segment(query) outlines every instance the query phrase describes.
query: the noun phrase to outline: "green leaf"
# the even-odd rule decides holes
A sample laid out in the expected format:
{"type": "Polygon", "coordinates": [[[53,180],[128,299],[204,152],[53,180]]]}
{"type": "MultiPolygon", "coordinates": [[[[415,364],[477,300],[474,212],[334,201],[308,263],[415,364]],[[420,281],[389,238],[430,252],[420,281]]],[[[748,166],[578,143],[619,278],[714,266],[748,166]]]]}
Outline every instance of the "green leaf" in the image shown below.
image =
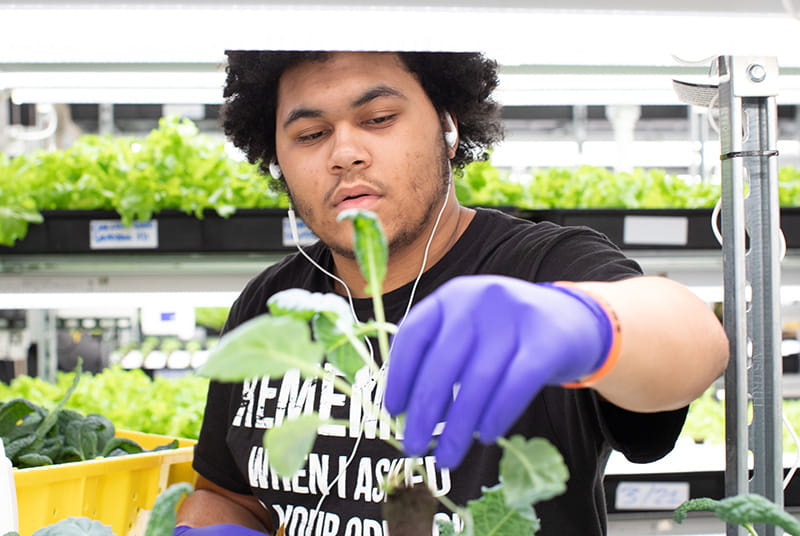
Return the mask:
{"type": "Polygon", "coordinates": [[[369,354],[361,340],[351,336],[355,330],[354,320],[349,306],[346,300],[340,296],[330,293],[314,293],[303,289],[293,288],[275,294],[267,301],[272,316],[289,316],[302,321],[311,321],[314,338],[323,345],[328,361],[336,367],[353,383],[356,374],[365,364],[363,356],[369,354]]]}
{"type": "Polygon", "coordinates": [[[44,419],[44,414],[45,410],[42,408],[38,408],[35,412],[27,416],[12,429],[9,433],[4,436],[4,442],[9,443],[21,438],[28,436],[32,436],[36,439],[35,434],[44,419]]]}
{"type": "Polygon", "coordinates": [[[452,522],[448,520],[443,520],[439,519],[435,521],[438,531],[439,536],[456,536],[455,528],[452,522]]]}
{"type": "Polygon", "coordinates": [[[566,492],[566,482],[569,477],[569,472],[560,453],[548,440],[541,438],[532,438],[527,440],[521,436],[514,436],[509,439],[501,439],[497,442],[504,449],[500,464],[500,477],[506,499],[512,508],[524,509],[533,504],[549,499],[566,492]]]}
{"type": "Polygon", "coordinates": [[[184,496],[192,493],[193,489],[191,485],[185,482],[181,482],[172,485],[159,494],[155,501],[145,532],[145,536],[172,536],[176,522],[176,508],[179,502],[184,496]]]}
{"type": "Polygon", "coordinates": [[[367,283],[366,292],[372,296],[378,296],[382,294],[383,281],[386,275],[386,268],[388,260],[388,245],[377,215],[369,211],[354,209],[350,209],[340,213],[337,220],[353,220],[354,242],[354,251],[361,272],[367,283]]]}
{"type": "Polygon", "coordinates": [[[90,422],[93,429],[97,435],[97,450],[102,451],[104,447],[115,435],[115,428],[112,422],[102,414],[92,413],[86,416],[86,421],[90,422]]]}
{"type": "Polygon", "coordinates": [[[270,312],[274,316],[291,316],[304,321],[309,321],[320,312],[328,312],[338,318],[345,320],[347,324],[352,325],[352,315],[347,301],[342,297],[332,293],[317,293],[298,288],[292,288],[274,294],[267,302],[270,312]]]}
{"type": "Polygon", "coordinates": [[[532,506],[529,505],[526,509],[522,510],[509,507],[506,503],[503,492],[502,484],[489,489],[485,489],[481,498],[468,502],[468,507],[471,514],[473,525],[473,534],[483,536],[529,536],[539,530],[539,521],[532,506]]]}
{"type": "Polygon", "coordinates": [[[76,447],[70,446],[65,446],[61,451],[56,463],[67,463],[71,462],[84,461],[81,454],[76,447]]]}
{"type": "Polygon", "coordinates": [[[708,511],[715,512],[719,501],[709,498],[697,498],[695,499],[691,499],[686,501],[677,507],[673,514],[674,520],[678,523],[682,523],[685,519],[690,511],[708,511]]]}
{"type": "Polygon", "coordinates": [[[42,216],[37,210],[27,210],[17,207],[0,206],[0,245],[9,246],[13,246],[16,240],[24,238],[28,230],[29,223],[40,223],[44,220],[42,216]]]}
{"type": "Polygon", "coordinates": [[[63,451],[64,445],[63,436],[57,435],[58,436],[51,437],[45,440],[38,453],[49,458],[54,461],[59,459],[63,451]]]}
{"type": "Polygon", "coordinates": [[[36,406],[27,400],[18,398],[9,401],[0,406],[0,437],[5,437],[11,432],[21,419],[36,411],[36,406]]]}
{"type": "Polygon", "coordinates": [[[5,452],[7,457],[12,460],[16,460],[17,456],[26,453],[29,448],[38,440],[35,434],[28,434],[14,440],[9,443],[5,444],[5,452]]]}
{"type": "Polygon", "coordinates": [[[340,325],[328,312],[316,316],[313,321],[313,330],[316,338],[324,347],[328,362],[335,366],[351,383],[355,383],[355,374],[366,365],[362,355],[369,355],[366,347],[361,339],[353,338],[342,332],[340,325]],[[354,345],[359,345],[363,353],[359,352],[354,345]]]}
{"type": "Polygon", "coordinates": [[[758,494],[742,494],[723,499],[719,501],[707,498],[692,499],[681,504],[674,512],[674,518],[679,524],[683,521],[689,511],[712,511],[722,520],[728,523],[739,525],[766,524],[777,526],[793,536],[800,536],[800,522],[771,501],[758,494]]]}
{"type": "Polygon", "coordinates": [[[84,415],[77,411],[70,409],[65,408],[61,410],[58,414],[57,423],[57,428],[61,435],[63,435],[68,427],[70,422],[84,420],[84,415]]]}
{"type": "Polygon", "coordinates": [[[48,413],[39,426],[36,431],[37,438],[44,438],[51,429],[58,421],[58,415],[68,401],[70,397],[77,387],[82,374],[82,360],[79,356],[76,366],[74,370],[75,374],[72,383],[64,395],[54,408],[48,413]]]}
{"type": "Polygon", "coordinates": [[[94,459],[98,454],[98,437],[96,432],[91,425],[85,424],[80,425],[79,440],[79,448],[85,460],[94,459]]]}
{"type": "Polygon", "coordinates": [[[54,524],[37,530],[31,536],[114,536],[111,527],[100,522],[83,517],[78,518],[74,517],[70,517],[54,524]]]}
{"type": "Polygon", "coordinates": [[[177,449],[179,446],[179,441],[176,439],[174,439],[169,442],[161,445],[160,444],[147,452],[154,452],[177,449]]]}
{"type": "Polygon", "coordinates": [[[303,375],[310,375],[310,367],[318,367],[324,357],[322,346],[311,340],[309,327],[306,323],[291,317],[276,317],[268,315],[261,315],[239,326],[221,338],[219,342],[210,353],[207,362],[198,370],[198,374],[215,380],[233,382],[263,376],[280,377],[293,368],[298,368],[303,375]]]}
{"type": "Polygon", "coordinates": [[[20,455],[16,459],[16,465],[18,468],[35,467],[51,465],[55,462],[50,457],[46,455],[38,453],[28,453],[20,455]]]}
{"type": "Polygon", "coordinates": [[[67,426],[64,434],[66,446],[74,447],[79,452],[82,459],[87,460],[95,458],[101,453],[101,449],[99,445],[99,434],[104,426],[103,422],[92,419],[86,418],[84,419],[71,421],[67,426]]]}
{"type": "Polygon", "coordinates": [[[230,309],[229,307],[197,307],[194,309],[195,313],[195,320],[197,325],[209,327],[217,331],[221,331],[228,317],[230,309]]]}
{"type": "Polygon", "coordinates": [[[129,454],[137,454],[145,451],[144,449],[136,442],[128,438],[118,437],[114,437],[106,443],[101,454],[104,458],[112,455],[129,454]]]}
{"type": "Polygon", "coordinates": [[[270,466],[282,477],[292,477],[305,465],[306,459],[312,448],[317,435],[317,431],[323,420],[316,414],[304,414],[292,419],[284,421],[280,426],[268,430],[264,435],[264,445],[268,453],[270,466]]]}

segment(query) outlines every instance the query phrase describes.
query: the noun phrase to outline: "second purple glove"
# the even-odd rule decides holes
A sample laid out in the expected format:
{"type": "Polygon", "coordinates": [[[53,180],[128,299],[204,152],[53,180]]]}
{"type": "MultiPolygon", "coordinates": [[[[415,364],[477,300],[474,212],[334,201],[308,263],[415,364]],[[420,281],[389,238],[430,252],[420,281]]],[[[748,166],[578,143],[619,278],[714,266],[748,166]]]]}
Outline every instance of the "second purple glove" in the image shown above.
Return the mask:
{"type": "Polygon", "coordinates": [[[202,527],[198,527],[194,528],[186,526],[179,526],[174,529],[173,536],[265,536],[265,533],[257,531],[237,525],[231,524],[218,524],[202,527]]]}
{"type": "Polygon", "coordinates": [[[394,338],[385,397],[386,408],[393,415],[405,413],[404,449],[411,456],[422,455],[428,450],[437,422],[447,421],[434,451],[440,466],[453,468],[459,464],[469,447],[476,432],[482,442],[493,442],[510,428],[543,386],[574,382],[596,371],[603,366],[615,340],[617,325],[604,307],[587,294],[571,287],[551,284],[537,284],[502,276],[480,275],[458,277],[445,284],[414,307],[394,338]]]}

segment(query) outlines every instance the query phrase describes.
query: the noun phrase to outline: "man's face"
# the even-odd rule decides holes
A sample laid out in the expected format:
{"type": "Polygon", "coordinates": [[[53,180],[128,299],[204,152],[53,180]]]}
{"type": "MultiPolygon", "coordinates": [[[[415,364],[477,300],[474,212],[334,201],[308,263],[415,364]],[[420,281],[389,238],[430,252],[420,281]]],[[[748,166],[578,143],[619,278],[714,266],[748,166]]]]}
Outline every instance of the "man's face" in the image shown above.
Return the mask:
{"type": "Polygon", "coordinates": [[[339,254],[353,257],[351,222],[336,222],[337,215],[345,209],[358,208],[373,211],[379,216],[391,248],[396,249],[426,239],[430,225],[447,192],[448,162],[439,117],[421,85],[396,55],[387,53],[335,53],[325,62],[304,62],[285,71],[279,82],[276,121],[276,148],[279,162],[297,213],[322,241],[339,254]]]}

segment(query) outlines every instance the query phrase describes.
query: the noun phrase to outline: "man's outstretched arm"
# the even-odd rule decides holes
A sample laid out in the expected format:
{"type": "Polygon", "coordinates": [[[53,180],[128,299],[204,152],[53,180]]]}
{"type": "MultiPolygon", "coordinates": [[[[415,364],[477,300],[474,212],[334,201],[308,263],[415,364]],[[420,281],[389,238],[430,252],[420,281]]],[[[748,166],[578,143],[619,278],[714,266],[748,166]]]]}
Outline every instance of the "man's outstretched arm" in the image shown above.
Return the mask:
{"type": "Polygon", "coordinates": [[[723,327],[709,306],[683,285],[662,277],[637,277],[611,283],[587,282],[574,285],[604,299],[617,315],[621,328],[621,351],[618,362],[608,375],[592,386],[607,400],[625,409],[642,412],[663,411],[683,407],[699,396],[717,378],[722,374],[728,362],[729,346],[723,327]]]}

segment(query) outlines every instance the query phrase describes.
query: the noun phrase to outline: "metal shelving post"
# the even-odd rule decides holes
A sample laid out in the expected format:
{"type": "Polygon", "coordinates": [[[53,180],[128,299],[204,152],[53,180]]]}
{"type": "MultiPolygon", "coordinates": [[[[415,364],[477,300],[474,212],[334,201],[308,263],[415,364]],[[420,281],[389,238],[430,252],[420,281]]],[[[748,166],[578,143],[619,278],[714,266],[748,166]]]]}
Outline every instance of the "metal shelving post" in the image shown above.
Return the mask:
{"type": "MultiPolygon", "coordinates": [[[[778,70],[777,59],[769,57],[720,56],[718,60],[722,188],[722,221],[724,281],[724,319],[731,350],[731,361],[725,376],[726,400],[726,496],[757,492],[783,507],[782,419],[780,289],[780,235],[776,151],[778,70]],[[753,418],[748,425],[748,404],[752,404],[753,418]],[[753,462],[752,475],[749,474],[749,457],[753,462]]],[[[777,535],[783,532],[772,526],[758,526],[757,530],[760,535],[777,535]]],[[[729,525],[726,532],[729,536],[741,534],[737,526],[729,525]]]]}

